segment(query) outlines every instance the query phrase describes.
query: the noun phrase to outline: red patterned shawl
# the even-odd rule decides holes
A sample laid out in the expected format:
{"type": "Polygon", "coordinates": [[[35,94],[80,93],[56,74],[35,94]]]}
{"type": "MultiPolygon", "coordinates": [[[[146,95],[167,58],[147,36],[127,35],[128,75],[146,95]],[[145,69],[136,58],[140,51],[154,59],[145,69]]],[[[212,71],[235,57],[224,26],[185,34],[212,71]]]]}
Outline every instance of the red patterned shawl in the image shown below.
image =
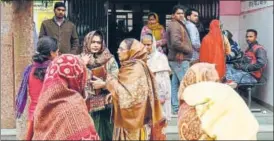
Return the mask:
{"type": "Polygon", "coordinates": [[[33,140],[99,140],[99,137],[95,130],[93,121],[89,115],[83,96],[83,92],[85,84],[86,78],[86,70],[85,66],[78,58],[73,55],[64,54],[54,60],[47,70],[44,83],[42,88],[41,95],[34,114],[34,131],[33,140]]]}

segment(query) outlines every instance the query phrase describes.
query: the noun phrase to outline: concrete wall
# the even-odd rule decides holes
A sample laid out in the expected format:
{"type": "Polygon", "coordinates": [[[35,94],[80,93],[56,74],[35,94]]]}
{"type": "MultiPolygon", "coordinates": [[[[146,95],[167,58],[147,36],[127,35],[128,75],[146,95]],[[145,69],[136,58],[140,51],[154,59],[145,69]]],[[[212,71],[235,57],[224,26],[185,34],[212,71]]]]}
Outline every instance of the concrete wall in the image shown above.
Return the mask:
{"type": "Polygon", "coordinates": [[[223,29],[226,30],[230,30],[233,35],[233,39],[238,42],[239,40],[239,24],[240,26],[239,20],[239,16],[241,12],[241,2],[239,1],[220,1],[220,20],[223,25],[223,29]]]}
{"type": "Polygon", "coordinates": [[[31,63],[31,58],[34,49],[33,44],[33,24],[32,1],[14,1],[9,4],[5,3],[1,4],[1,129],[6,128],[15,128],[15,117],[14,113],[15,103],[15,98],[19,88],[21,82],[22,76],[23,71],[27,64],[31,63]]]}
{"type": "Polygon", "coordinates": [[[245,39],[246,29],[252,28],[258,31],[258,42],[264,46],[267,52],[268,60],[268,64],[267,68],[265,72],[265,76],[267,76],[268,80],[266,85],[258,88],[254,96],[260,100],[264,102],[265,102],[273,107],[273,1],[267,1],[267,4],[257,5],[257,8],[253,6],[254,7],[249,8],[249,3],[248,1],[240,3],[242,7],[241,10],[241,14],[239,17],[240,23],[240,27],[239,36],[240,42],[239,42],[241,47],[246,47],[247,45],[245,39]]]}
{"type": "Polygon", "coordinates": [[[234,34],[233,39],[238,42],[243,50],[245,50],[247,46],[245,38],[246,32],[247,29],[252,28],[258,31],[258,39],[259,43],[263,45],[267,51],[268,59],[268,65],[264,75],[269,79],[266,85],[258,88],[255,92],[254,97],[272,106],[273,109],[273,1],[241,1],[243,2],[237,1],[220,1],[220,19],[223,25],[223,29],[228,29],[234,34]]]}

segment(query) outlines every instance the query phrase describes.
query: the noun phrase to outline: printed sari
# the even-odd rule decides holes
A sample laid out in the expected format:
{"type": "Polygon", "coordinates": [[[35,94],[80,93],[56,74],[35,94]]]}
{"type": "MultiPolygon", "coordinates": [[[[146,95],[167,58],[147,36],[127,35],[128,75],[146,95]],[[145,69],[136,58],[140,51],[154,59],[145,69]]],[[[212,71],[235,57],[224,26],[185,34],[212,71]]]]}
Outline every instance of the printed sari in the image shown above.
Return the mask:
{"type": "Polygon", "coordinates": [[[107,85],[108,90],[112,93],[114,108],[113,115],[114,121],[114,125],[113,140],[165,140],[166,138],[162,131],[166,124],[165,118],[162,115],[162,111],[160,102],[157,95],[155,84],[155,80],[146,63],[147,59],[147,51],[142,44],[138,41],[134,39],[132,45],[128,45],[129,50],[127,51],[129,55],[128,60],[121,62],[122,65],[119,71],[118,80],[113,77],[108,76],[107,85]]]}
{"type": "Polygon", "coordinates": [[[34,132],[32,140],[98,140],[100,139],[95,129],[93,121],[91,117],[89,116],[85,100],[84,99],[84,87],[86,83],[86,68],[79,58],[73,55],[64,54],[55,59],[50,65],[47,70],[40,98],[35,111],[34,116],[34,132]]]}
{"type": "MultiPolygon", "coordinates": [[[[116,77],[117,77],[118,73],[118,65],[113,56],[108,49],[104,41],[103,34],[99,31],[91,31],[85,36],[83,49],[84,49],[83,53],[80,55],[91,55],[89,63],[87,64],[88,70],[88,80],[91,80],[92,72],[92,70],[100,68],[104,68],[106,72],[116,77]],[[91,43],[95,33],[101,34],[102,38],[102,46],[101,50],[97,53],[91,53],[89,49],[89,47],[91,43]]],[[[95,112],[90,112],[90,114],[94,121],[96,129],[99,135],[102,140],[110,140],[112,139],[113,129],[113,124],[111,121],[111,110],[110,108],[106,108],[106,109],[101,106],[97,107],[93,106],[97,108],[95,112]]],[[[90,85],[86,85],[85,90],[86,95],[90,95],[93,93],[95,93],[93,89],[92,89],[90,85]]],[[[98,94],[104,95],[103,94],[103,92],[107,93],[109,93],[108,91],[104,89],[105,90],[98,94]]],[[[102,76],[105,77],[107,76],[102,76]]]]}
{"type": "Polygon", "coordinates": [[[219,83],[219,79],[218,74],[215,68],[215,65],[206,63],[197,63],[190,68],[186,74],[181,84],[179,92],[180,106],[178,117],[178,124],[179,136],[181,140],[250,140],[256,138],[256,134],[258,130],[258,124],[256,120],[240,96],[228,85],[219,83]]]}

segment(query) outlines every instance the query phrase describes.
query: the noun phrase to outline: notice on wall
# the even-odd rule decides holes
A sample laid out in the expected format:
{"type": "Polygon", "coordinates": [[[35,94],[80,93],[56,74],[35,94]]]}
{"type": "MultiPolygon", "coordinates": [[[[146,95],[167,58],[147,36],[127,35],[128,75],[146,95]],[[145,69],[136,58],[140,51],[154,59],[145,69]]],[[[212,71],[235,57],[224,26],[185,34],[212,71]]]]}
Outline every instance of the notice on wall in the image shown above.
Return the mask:
{"type": "Polygon", "coordinates": [[[33,5],[34,16],[33,14],[35,25],[36,33],[39,34],[41,25],[44,20],[50,19],[54,17],[54,4],[57,2],[62,1],[64,0],[56,0],[52,1],[33,1],[33,3],[34,7],[33,5]]]}
{"type": "Polygon", "coordinates": [[[273,6],[273,1],[259,0],[256,1],[256,0],[252,1],[245,1],[241,2],[241,10],[242,12],[246,12],[249,11],[263,8],[271,6],[273,6]]]}

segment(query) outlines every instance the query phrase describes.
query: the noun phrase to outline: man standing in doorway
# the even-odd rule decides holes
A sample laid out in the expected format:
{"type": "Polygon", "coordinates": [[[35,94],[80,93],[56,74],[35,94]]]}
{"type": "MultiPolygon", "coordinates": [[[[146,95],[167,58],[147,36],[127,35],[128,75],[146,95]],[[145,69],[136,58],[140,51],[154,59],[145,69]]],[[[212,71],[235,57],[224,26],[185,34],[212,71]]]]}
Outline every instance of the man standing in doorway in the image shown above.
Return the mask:
{"type": "Polygon", "coordinates": [[[43,21],[41,27],[39,37],[40,38],[44,36],[50,36],[56,39],[57,39],[58,43],[59,51],[61,54],[72,53],[72,54],[76,54],[79,45],[79,41],[78,36],[76,30],[76,26],[71,22],[66,19],[65,18],[66,7],[64,3],[62,2],[56,2],[54,6],[54,10],[55,16],[51,19],[43,21]]]}
{"type": "Polygon", "coordinates": [[[191,58],[192,58],[192,49],[191,42],[184,23],[182,22],[185,20],[183,8],[181,5],[177,5],[173,7],[172,14],[172,20],[169,24],[167,30],[167,37],[168,49],[169,51],[168,56],[169,64],[171,68],[173,73],[172,78],[172,88],[171,93],[172,91],[171,100],[172,104],[173,114],[177,114],[179,105],[177,93],[178,93],[178,88],[186,72],[189,67],[191,58]]]}
{"type": "Polygon", "coordinates": [[[190,8],[185,12],[185,16],[187,21],[186,22],[186,27],[188,31],[191,40],[193,51],[193,56],[192,54],[191,64],[198,62],[199,56],[200,42],[200,37],[199,32],[196,26],[197,22],[198,24],[199,16],[199,12],[197,10],[190,8]]]}

